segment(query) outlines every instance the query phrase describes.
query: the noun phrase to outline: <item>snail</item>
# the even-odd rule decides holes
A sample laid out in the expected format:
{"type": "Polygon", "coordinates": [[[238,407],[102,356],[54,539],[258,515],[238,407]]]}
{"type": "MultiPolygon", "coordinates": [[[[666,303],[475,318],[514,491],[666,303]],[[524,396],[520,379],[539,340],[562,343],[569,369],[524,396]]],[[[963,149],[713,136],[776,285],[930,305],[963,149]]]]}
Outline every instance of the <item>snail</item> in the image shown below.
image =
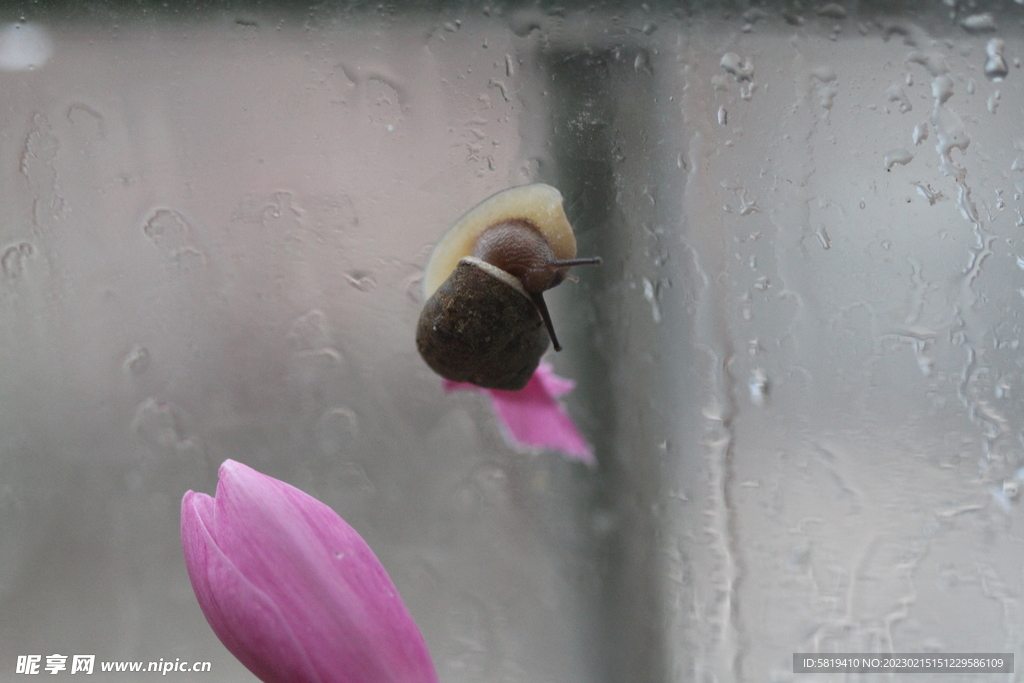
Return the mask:
{"type": "Polygon", "coordinates": [[[576,240],[562,206],[562,197],[557,189],[541,183],[506,189],[480,203],[461,218],[439,241],[428,260],[423,280],[426,302],[419,319],[416,336],[418,350],[431,369],[448,380],[472,383],[484,388],[515,390],[525,387],[550,343],[559,352],[561,348],[542,293],[564,281],[571,266],[602,263],[600,257],[576,258],[576,240]]]}

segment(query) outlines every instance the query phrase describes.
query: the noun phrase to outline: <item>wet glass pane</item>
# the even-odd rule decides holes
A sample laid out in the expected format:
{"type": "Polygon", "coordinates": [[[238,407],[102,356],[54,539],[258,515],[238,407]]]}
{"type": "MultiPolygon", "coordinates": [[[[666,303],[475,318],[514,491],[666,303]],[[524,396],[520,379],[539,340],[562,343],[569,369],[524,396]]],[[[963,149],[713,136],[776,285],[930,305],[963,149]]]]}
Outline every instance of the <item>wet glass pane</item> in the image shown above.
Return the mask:
{"type": "Polygon", "coordinates": [[[16,677],[19,656],[96,654],[98,681],[130,676],[99,671],[99,662],[211,661],[210,681],[256,680],[217,640],[199,609],[182,560],[178,515],[185,490],[214,492],[219,464],[230,457],[296,486],[331,506],[362,534],[384,564],[421,629],[442,681],[794,681],[793,652],[1021,652],[1021,485],[1024,480],[1024,374],[1019,346],[1024,305],[1024,102],[1020,6],[950,3],[809,3],[702,5],[190,5],[83,3],[73,10],[30,4],[0,9],[0,680],[16,677]],[[459,216],[494,192],[537,181],[560,189],[582,253],[605,259],[547,294],[564,350],[547,358],[578,386],[563,401],[600,461],[592,469],[547,450],[523,453],[510,445],[482,393],[448,392],[415,351],[424,264],[436,242],[459,216]]]}

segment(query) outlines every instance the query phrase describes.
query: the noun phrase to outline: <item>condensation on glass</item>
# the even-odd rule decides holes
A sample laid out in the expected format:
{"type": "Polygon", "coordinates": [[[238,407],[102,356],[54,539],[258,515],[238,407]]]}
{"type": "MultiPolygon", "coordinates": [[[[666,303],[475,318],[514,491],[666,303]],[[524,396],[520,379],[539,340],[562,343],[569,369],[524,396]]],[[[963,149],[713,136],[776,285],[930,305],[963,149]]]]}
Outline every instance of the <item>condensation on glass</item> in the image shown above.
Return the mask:
{"type": "Polygon", "coordinates": [[[1024,291],[1024,79],[1020,5],[968,9],[953,0],[909,9],[861,3],[682,9],[490,6],[410,11],[394,7],[189,12],[153,6],[79,8],[70,18],[45,9],[0,15],[0,665],[6,680],[19,654],[95,654],[98,660],[211,660],[217,681],[253,681],[207,628],[188,583],[178,540],[178,504],[186,489],[214,491],[217,464],[230,457],[290,482],[330,504],[366,537],[394,579],[425,635],[443,681],[792,681],[792,652],[1014,652],[1020,661],[1024,551],[1020,540],[1024,377],[1020,344],[1024,291]],[[579,382],[566,404],[601,459],[593,472],[550,453],[519,454],[507,446],[482,395],[445,393],[412,344],[422,268],[433,243],[460,214],[495,191],[538,180],[561,188],[583,252],[602,254],[605,264],[550,293],[565,351],[552,357],[559,372],[579,382]]]}

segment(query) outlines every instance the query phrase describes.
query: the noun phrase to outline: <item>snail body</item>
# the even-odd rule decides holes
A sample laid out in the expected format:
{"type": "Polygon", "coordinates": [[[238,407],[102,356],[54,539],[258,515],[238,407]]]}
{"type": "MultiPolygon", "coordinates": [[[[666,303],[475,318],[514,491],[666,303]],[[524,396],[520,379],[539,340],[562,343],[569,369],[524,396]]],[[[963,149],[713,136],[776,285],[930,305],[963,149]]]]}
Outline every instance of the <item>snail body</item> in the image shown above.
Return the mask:
{"type": "Polygon", "coordinates": [[[424,293],[427,300],[417,325],[417,346],[422,357],[435,372],[452,381],[469,382],[485,388],[515,390],[525,387],[550,343],[561,351],[542,293],[564,281],[572,265],[600,263],[600,258],[577,259],[575,236],[563,210],[561,193],[549,185],[536,184],[507,189],[482,202],[460,219],[436,245],[424,273],[424,293]]]}

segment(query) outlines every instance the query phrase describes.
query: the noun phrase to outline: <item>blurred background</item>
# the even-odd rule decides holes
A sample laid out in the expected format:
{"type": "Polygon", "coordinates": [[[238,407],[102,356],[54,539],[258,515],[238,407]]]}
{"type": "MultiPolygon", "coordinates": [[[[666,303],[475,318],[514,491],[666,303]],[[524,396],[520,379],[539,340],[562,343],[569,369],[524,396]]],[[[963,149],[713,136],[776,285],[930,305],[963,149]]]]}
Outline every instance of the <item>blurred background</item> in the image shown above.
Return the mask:
{"type": "MultiPolygon", "coordinates": [[[[298,486],[333,507],[366,538],[403,594],[445,682],[846,680],[840,675],[792,674],[793,652],[1024,652],[1024,543],[1019,492],[1024,476],[1024,359],[1019,348],[1024,300],[1024,118],[1022,5],[1006,1],[767,3],[312,3],[5,3],[0,16],[0,681],[14,680],[18,655],[95,654],[98,660],[211,660],[210,681],[255,681],[218,642],[199,611],[180,556],[179,504],[186,489],[214,493],[217,465],[229,457],[298,486]],[[564,403],[598,454],[598,469],[508,447],[483,395],[444,392],[413,345],[423,266],[435,240],[465,211],[497,190],[538,180],[560,188],[582,252],[605,259],[548,295],[565,351],[550,356],[558,372],[579,382],[564,403]]],[[[943,681],[993,680],[987,675],[944,675],[943,681]]]]}

